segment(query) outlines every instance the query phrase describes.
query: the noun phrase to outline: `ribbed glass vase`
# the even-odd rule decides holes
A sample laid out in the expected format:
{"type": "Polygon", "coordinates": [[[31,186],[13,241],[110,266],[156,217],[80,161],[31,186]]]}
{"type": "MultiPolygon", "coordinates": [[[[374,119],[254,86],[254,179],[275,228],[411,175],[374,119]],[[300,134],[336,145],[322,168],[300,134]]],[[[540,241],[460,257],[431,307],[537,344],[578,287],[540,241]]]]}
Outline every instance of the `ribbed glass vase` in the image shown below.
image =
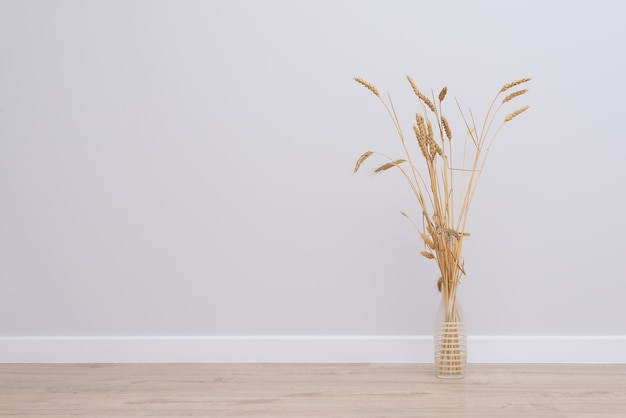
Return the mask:
{"type": "Polygon", "coordinates": [[[465,326],[463,313],[455,294],[451,296],[442,291],[442,298],[438,310],[435,323],[434,334],[434,352],[436,373],[437,377],[444,379],[459,379],[464,377],[467,363],[467,337],[465,326]]]}

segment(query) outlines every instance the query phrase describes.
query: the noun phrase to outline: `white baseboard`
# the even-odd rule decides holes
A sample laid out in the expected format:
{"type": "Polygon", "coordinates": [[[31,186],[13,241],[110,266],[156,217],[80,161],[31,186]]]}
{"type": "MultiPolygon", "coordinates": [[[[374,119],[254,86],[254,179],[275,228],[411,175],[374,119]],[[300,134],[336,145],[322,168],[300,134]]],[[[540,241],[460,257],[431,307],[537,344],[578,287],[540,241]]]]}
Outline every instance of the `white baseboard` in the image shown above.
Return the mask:
{"type": "MultiPolygon", "coordinates": [[[[240,362],[375,363],[433,363],[432,340],[431,336],[232,336],[214,337],[0,337],[0,363],[77,363],[94,362],[98,363],[131,362],[240,362]]],[[[474,363],[626,363],[626,336],[475,336],[468,338],[468,361],[474,363]]]]}

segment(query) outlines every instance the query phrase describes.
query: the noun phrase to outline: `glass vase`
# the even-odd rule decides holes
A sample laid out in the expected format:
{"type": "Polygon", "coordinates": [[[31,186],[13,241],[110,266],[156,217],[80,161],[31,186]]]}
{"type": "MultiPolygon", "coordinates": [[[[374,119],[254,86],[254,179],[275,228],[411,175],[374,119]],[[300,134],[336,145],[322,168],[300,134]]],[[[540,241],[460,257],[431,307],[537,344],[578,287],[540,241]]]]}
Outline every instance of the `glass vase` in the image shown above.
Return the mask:
{"type": "Polygon", "coordinates": [[[465,328],[464,317],[459,302],[456,297],[456,292],[452,293],[443,291],[442,298],[437,313],[435,324],[433,340],[434,340],[434,353],[436,373],[437,377],[444,379],[459,379],[464,377],[467,363],[467,336],[465,328]]]}

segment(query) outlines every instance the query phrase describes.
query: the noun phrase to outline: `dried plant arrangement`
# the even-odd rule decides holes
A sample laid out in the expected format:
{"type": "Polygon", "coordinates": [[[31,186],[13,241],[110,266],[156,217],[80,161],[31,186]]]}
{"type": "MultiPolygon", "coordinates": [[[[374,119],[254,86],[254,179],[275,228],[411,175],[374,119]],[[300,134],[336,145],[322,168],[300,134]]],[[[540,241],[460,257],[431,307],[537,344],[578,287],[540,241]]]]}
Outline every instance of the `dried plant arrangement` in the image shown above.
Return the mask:
{"type": "Polygon", "coordinates": [[[385,100],[374,85],[361,78],[355,78],[356,82],[364,86],[380,100],[394,125],[404,151],[402,158],[394,158],[384,153],[368,150],[359,157],[354,168],[356,174],[364,162],[372,157],[382,158],[383,164],[374,169],[374,174],[393,169],[399,170],[409,186],[418,203],[421,214],[421,228],[404,212],[399,213],[411,221],[425,244],[421,255],[436,262],[440,273],[436,286],[443,296],[440,308],[443,313],[441,329],[435,331],[435,359],[438,377],[463,377],[466,358],[465,341],[459,334],[464,332],[457,301],[457,287],[465,271],[461,250],[464,239],[470,235],[466,230],[468,214],[492,144],[498,134],[503,127],[530,107],[526,106],[514,108],[504,117],[498,117],[502,109],[526,93],[527,89],[517,87],[528,82],[531,78],[522,78],[506,84],[497,92],[485,115],[481,125],[477,125],[471,111],[464,113],[457,100],[456,105],[464,125],[462,130],[466,132],[464,140],[453,140],[453,131],[443,112],[443,103],[447,95],[447,86],[436,96],[429,97],[421,92],[412,78],[407,76],[408,81],[417,98],[421,109],[416,114],[412,128],[414,139],[406,138],[390,97],[385,100]]]}

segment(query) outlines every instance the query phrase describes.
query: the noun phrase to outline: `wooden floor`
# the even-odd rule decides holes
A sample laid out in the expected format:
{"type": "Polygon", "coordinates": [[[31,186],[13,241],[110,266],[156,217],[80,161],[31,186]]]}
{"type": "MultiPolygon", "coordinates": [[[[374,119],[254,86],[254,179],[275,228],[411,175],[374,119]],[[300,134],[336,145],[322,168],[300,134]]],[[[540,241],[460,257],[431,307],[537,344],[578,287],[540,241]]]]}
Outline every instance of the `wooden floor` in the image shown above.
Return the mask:
{"type": "Polygon", "coordinates": [[[525,417],[626,417],[626,365],[469,365],[466,379],[448,382],[434,377],[434,366],[426,364],[106,364],[0,364],[0,417],[135,417],[142,416],[165,417],[326,417],[525,417]]]}

